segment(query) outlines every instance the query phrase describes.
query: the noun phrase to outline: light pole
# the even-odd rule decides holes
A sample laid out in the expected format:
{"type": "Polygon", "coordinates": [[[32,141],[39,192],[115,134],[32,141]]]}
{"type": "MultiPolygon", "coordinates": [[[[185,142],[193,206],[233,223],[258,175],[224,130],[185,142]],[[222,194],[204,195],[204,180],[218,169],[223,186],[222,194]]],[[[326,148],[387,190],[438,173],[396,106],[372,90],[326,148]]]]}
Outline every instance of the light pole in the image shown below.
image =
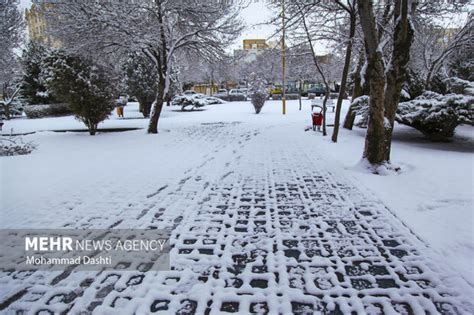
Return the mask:
{"type": "Polygon", "coordinates": [[[282,56],[282,111],[283,115],[286,115],[286,58],[285,37],[285,0],[282,0],[282,38],[281,42],[282,56]]]}

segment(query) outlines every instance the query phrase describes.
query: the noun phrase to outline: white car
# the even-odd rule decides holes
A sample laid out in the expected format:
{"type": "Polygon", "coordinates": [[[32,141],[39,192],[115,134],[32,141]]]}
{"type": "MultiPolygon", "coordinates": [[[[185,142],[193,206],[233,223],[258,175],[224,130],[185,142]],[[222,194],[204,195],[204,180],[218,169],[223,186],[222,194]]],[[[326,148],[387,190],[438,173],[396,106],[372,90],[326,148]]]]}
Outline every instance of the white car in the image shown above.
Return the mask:
{"type": "Polygon", "coordinates": [[[240,88],[240,89],[245,96],[248,97],[248,89],[246,88],[240,88]]]}
{"type": "Polygon", "coordinates": [[[227,98],[228,94],[228,91],[225,89],[219,89],[218,92],[213,95],[215,97],[223,99],[227,98]]]}
{"type": "Polygon", "coordinates": [[[247,98],[243,91],[239,89],[231,89],[229,93],[229,100],[232,101],[245,101],[247,98]]]}
{"type": "Polygon", "coordinates": [[[238,89],[231,89],[229,93],[229,94],[234,95],[240,94],[244,94],[244,92],[242,90],[238,89]]]}

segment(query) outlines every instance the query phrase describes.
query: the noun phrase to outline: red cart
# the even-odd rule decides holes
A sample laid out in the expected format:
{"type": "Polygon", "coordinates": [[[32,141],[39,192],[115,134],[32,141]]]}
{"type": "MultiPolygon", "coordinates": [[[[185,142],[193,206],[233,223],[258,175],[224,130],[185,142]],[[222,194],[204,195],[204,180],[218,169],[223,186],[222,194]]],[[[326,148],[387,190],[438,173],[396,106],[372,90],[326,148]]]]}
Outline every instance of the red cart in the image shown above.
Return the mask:
{"type": "Polygon", "coordinates": [[[311,108],[312,112],[311,117],[312,115],[312,127],[313,131],[319,130],[320,132],[324,117],[323,112],[323,107],[318,105],[312,105],[311,108]]]}

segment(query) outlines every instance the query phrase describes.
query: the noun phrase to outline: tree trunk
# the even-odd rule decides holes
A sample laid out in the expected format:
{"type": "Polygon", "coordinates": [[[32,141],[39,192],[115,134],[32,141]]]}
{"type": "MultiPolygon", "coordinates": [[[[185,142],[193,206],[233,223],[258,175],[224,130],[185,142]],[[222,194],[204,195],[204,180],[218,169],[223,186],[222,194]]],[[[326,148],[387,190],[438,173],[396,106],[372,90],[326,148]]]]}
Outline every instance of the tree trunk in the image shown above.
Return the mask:
{"type": "Polygon", "coordinates": [[[368,126],[365,141],[365,146],[363,156],[372,164],[381,164],[384,160],[385,144],[384,104],[385,70],[382,52],[379,49],[379,41],[377,35],[376,21],[375,20],[372,1],[358,0],[358,7],[362,29],[364,34],[364,39],[367,58],[367,75],[370,79],[369,85],[370,91],[370,97],[368,119],[368,126]]]}
{"type": "Polygon", "coordinates": [[[408,18],[408,0],[402,0],[400,11],[396,13],[394,17],[396,25],[394,30],[393,51],[391,61],[391,65],[386,74],[387,81],[385,90],[384,103],[385,106],[384,111],[385,117],[389,124],[385,129],[385,145],[384,161],[390,161],[390,156],[392,136],[394,125],[396,112],[399,103],[402,87],[406,79],[407,70],[407,66],[410,56],[410,50],[413,39],[414,32],[408,18]]]}
{"type": "Polygon", "coordinates": [[[92,136],[96,135],[98,124],[94,124],[96,123],[89,122],[88,124],[89,134],[92,136]]]}
{"type": "Polygon", "coordinates": [[[425,80],[424,84],[424,88],[425,90],[429,90],[431,87],[431,81],[433,74],[434,70],[434,66],[431,66],[428,71],[428,73],[425,80]]]}
{"type": "Polygon", "coordinates": [[[142,113],[146,119],[147,118],[150,117],[151,108],[152,106],[152,102],[146,101],[143,106],[143,111],[142,113]]]}
{"type": "Polygon", "coordinates": [[[9,109],[10,104],[9,103],[13,100],[8,100],[9,95],[8,90],[8,82],[4,82],[2,86],[3,103],[3,107],[4,111],[5,119],[8,120],[10,119],[10,107],[9,109]]]}
{"type": "Polygon", "coordinates": [[[163,76],[160,76],[158,87],[158,92],[156,96],[155,105],[153,109],[149,123],[148,129],[148,133],[153,134],[157,134],[158,132],[158,123],[161,113],[164,101],[165,80],[163,76]]]}
{"type": "MultiPolygon", "coordinates": [[[[327,83],[325,79],[324,79],[324,83],[326,88],[326,91],[323,102],[323,136],[325,136],[327,135],[326,120],[327,115],[326,114],[327,108],[326,106],[328,98],[329,98],[330,92],[329,84],[327,83]]],[[[322,77],[324,78],[324,76],[322,77]]]]}
{"type": "Polygon", "coordinates": [[[337,142],[338,135],[340,122],[341,109],[346,87],[352,53],[352,44],[353,38],[355,34],[356,21],[356,17],[353,12],[350,16],[350,29],[348,42],[346,51],[345,62],[343,70],[339,92],[338,100],[336,105],[336,109],[334,126],[332,138],[332,142],[337,142]]]}
{"type": "MultiPolygon", "coordinates": [[[[358,0],[361,25],[363,31],[367,57],[367,74],[370,79],[369,86],[370,90],[369,119],[363,156],[373,165],[387,164],[390,160],[391,141],[396,110],[398,106],[401,90],[406,74],[406,67],[408,62],[413,35],[413,31],[409,19],[409,9],[408,0],[396,0],[394,7],[394,14],[395,28],[394,32],[392,57],[387,73],[385,73],[382,51],[379,47],[379,41],[376,36],[377,32],[372,1],[358,0]]],[[[412,2],[411,12],[416,10],[416,2],[412,2]]]]}
{"type": "Polygon", "coordinates": [[[299,111],[303,110],[302,109],[302,101],[301,97],[302,91],[303,80],[300,80],[299,89],[299,111]]]}
{"type": "Polygon", "coordinates": [[[6,120],[10,120],[11,116],[10,113],[10,109],[9,105],[3,105],[5,118],[6,120]]]}
{"type": "Polygon", "coordinates": [[[152,102],[149,101],[147,97],[143,97],[143,98],[138,99],[139,105],[139,110],[143,115],[146,119],[147,118],[151,115],[150,114],[152,102]]]}
{"type": "Polygon", "coordinates": [[[384,160],[385,155],[384,154],[386,145],[385,140],[384,107],[384,91],[385,85],[384,68],[381,51],[374,54],[375,55],[368,58],[368,69],[371,80],[369,85],[370,91],[370,97],[368,119],[368,124],[363,157],[367,159],[371,164],[381,164],[384,160]]]}
{"type": "MultiPolygon", "coordinates": [[[[351,102],[356,98],[363,95],[363,91],[361,73],[362,67],[365,61],[365,54],[361,52],[359,55],[359,57],[356,69],[354,73],[354,87],[352,93],[351,102]]],[[[348,130],[352,130],[356,116],[353,110],[352,106],[350,106],[346,115],[343,127],[348,130]]]]}
{"type": "Polygon", "coordinates": [[[153,108],[148,128],[148,133],[153,134],[158,134],[158,123],[161,113],[164,101],[164,97],[167,91],[165,91],[166,87],[166,80],[168,73],[168,59],[167,44],[165,32],[165,28],[163,18],[162,1],[156,1],[157,9],[156,13],[158,18],[160,33],[160,39],[161,45],[160,49],[154,51],[155,55],[156,64],[159,76],[158,77],[158,92],[156,96],[155,105],[153,108]]]}

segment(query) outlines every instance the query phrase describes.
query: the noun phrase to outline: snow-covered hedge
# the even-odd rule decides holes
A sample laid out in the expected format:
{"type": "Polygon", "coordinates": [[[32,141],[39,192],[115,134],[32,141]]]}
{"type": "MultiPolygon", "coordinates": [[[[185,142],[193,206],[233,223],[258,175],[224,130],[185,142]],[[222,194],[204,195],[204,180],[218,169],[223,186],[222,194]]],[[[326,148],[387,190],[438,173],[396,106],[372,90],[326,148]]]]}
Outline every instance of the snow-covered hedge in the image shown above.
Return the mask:
{"type": "MultiPolygon", "coordinates": [[[[474,88],[474,83],[454,77],[443,80],[443,82],[446,86],[446,91],[451,94],[444,95],[431,91],[426,91],[416,98],[404,102],[400,102],[397,111],[396,120],[400,123],[413,127],[420,131],[433,141],[445,141],[454,135],[454,131],[457,126],[461,124],[473,124],[474,88]]],[[[360,127],[366,128],[368,122],[369,96],[362,96],[353,100],[351,107],[359,118],[356,125],[360,127]]],[[[402,95],[405,99],[409,95],[402,95]]]]}
{"type": "Polygon", "coordinates": [[[32,119],[35,118],[52,117],[59,116],[72,115],[73,113],[71,109],[68,104],[62,103],[58,104],[34,105],[29,105],[24,107],[24,111],[28,118],[32,119]]]}
{"type": "Polygon", "coordinates": [[[463,94],[471,96],[474,96],[474,82],[469,81],[460,79],[460,78],[455,77],[452,77],[445,79],[444,82],[447,86],[448,92],[458,94],[463,94]]]}
{"type": "MultiPolygon", "coordinates": [[[[420,131],[432,140],[437,141],[445,141],[454,135],[454,131],[457,126],[461,124],[473,124],[472,116],[474,103],[474,95],[451,94],[443,95],[428,91],[415,99],[407,102],[400,103],[397,111],[396,120],[400,123],[413,127],[420,131]]],[[[465,91],[470,88],[463,88],[465,91]]]]}
{"type": "Polygon", "coordinates": [[[36,149],[36,145],[30,142],[24,143],[21,137],[10,136],[12,137],[0,137],[0,156],[7,156],[24,155],[29,154],[36,149]]]}
{"type": "Polygon", "coordinates": [[[186,95],[178,95],[173,98],[171,104],[177,106],[181,106],[181,110],[186,110],[187,107],[191,107],[191,110],[208,105],[222,104],[226,102],[218,98],[197,93],[198,94],[186,95]]]}

